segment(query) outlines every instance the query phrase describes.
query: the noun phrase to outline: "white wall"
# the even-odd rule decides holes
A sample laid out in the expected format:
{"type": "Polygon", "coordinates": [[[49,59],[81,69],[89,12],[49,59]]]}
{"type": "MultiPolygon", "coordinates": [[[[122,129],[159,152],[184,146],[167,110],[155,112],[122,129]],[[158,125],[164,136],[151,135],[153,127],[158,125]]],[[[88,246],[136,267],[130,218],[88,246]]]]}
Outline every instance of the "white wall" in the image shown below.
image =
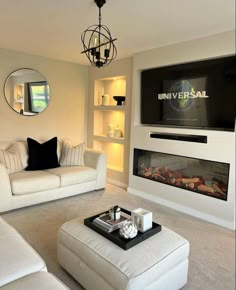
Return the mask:
{"type": "Polygon", "coordinates": [[[42,139],[48,139],[55,136],[69,138],[75,143],[86,140],[87,136],[86,118],[87,112],[87,108],[88,72],[88,67],[67,62],[59,61],[37,56],[30,55],[5,49],[0,49],[0,85],[1,89],[0,94],[0,141],[4,141],[25,140],[28,136],[37,140],[42,139]],[[35,116],[23,116],[13,111],[7,103],[4,96],[4,83],[8,76],[14,71],[21,68],[30,68],[38,71],[46,78],[50,86],[51,100],[47,109],[41,113],[35,116]]]}
{"type": "Polygon", "coordinates": [[[235,133],[229,132],[202,130],[194,130],[175,128],[150,127],[140,125],[140,71],[144,69],[194,61],[213,58],[221,56],[235,54],[235,31],[220,34],[156,49],[134,55],[133,78],[133,102],[132,111],[131,134],[130,164],[133,164],[133,148],[138,148],[162,152],[217,161],[230,163],[230,179],[228,191],[228,202],[213,198],[152,181],[137,177],[132,174],[132,166],[130,166],[129,175],[129,192],[142,196],[176,209],[209,221],[231,228],[235,228],[235,133]],[[203,144],[195,143],[183,142],[167,140],[149,139],[149,131],[203,135],[208,136],[208,144],[203,144]]]}

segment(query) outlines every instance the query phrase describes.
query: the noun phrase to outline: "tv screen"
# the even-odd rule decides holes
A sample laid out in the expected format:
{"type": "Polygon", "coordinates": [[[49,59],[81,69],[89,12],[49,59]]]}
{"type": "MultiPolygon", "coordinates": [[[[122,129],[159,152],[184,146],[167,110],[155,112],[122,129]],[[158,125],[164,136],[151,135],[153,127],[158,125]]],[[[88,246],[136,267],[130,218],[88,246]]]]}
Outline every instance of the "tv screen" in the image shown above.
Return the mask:
{"type": "Polygon", "coordinates": [[[157,125],[183,127],[210,129],[234,131],[235,123],[236,93],[236,56],[226,57],[177,65],[145,70],[141,72],[141,123],[148,125],[157,125]]]}

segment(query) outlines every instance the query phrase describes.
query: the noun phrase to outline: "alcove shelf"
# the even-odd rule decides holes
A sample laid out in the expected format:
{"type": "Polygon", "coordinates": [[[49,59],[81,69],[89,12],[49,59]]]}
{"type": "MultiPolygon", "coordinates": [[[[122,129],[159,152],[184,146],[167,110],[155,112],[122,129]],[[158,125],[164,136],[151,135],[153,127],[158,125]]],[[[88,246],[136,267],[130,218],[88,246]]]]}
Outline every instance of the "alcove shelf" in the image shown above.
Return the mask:
{"type": "Polygon", "coordinates": [[[119,106],[115,105],[105,105],[107,106],[101,105],[96,105],[98,106],[94,106],[94,110],[103,111],[125,111],[125,107],[126,108],[123,104],[122,107],[120,104],[119,106]]]}
{"type": "Polygon", "coordinates": [[[88,102],[88,113],[87,117],[88,121],[87,142],[89,148],[105,151],[107,158],[107,182],[111,184],[126,188],[128,185],[130,138],[130,128],[132,88],[133,63],[131,58],[117,62],[114,62],[111,66],[107,66],[99,70],[91,67],[89,75],[88,102]],[[117,101],[113,97],[115,96],[125,96],[125,101],[122,102],[122,105],[117,105],[117,101]],[[112,134],[110,128],[117,128],[117,124],[121,130],[120,138],[114,138],[118,137],[117,130],[112,134]]]}
{"type": "Polygon", "coordinates": [[[124,169],[124,148],[126,145],[126,127],[125,123],[126,115],[126,106],[124,102],[122,105],[117,105],[117,102],[113,98],[113,96],[126,96],[126,77],[124,76],[114,78],[112,77],[102,79],[98,79],[94,80],[94,90],[93,113],[93,148],[104,151],[107,156],[107,167],[108,171],[113,173],[116,172],[122,173],[124,169]],[[115,137],[115,129],[118,129],[121,135],[120,139],[115,137]],[[106,95],[106,105],[104,102],[103,95],[106,95]],[[114,137],[112,136],[114,132],[114,137]]]}
{"type": "Polygon", "coordinates": [[[94,139],[98,141],[113,143],[124,144],[125,139],[122,136],[121,138],[109,137],[105,135],[94,135],[94,139]]]}

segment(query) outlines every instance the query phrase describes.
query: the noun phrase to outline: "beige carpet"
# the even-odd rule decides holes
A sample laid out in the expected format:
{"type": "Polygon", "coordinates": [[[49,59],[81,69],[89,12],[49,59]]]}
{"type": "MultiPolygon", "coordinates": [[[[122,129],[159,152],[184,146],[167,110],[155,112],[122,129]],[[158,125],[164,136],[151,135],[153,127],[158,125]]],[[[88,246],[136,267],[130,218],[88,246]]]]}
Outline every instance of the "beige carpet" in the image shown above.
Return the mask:
{"type": "Polygon", "coordinates": [[[216,225],[208,223],[148,201],[127,193],[123,189],[109,185],[107,185],[106,190],[88,193],[64,199],[13,211],[2,215],[10,224],[14,226],[45,260],[49,271],[53,273],[69,287],[73,290],[79,289],[83,289],[77,282],[58,265],[56,254],[56,236],[59,226],[65,222],[77,217],[82,216],[86,217],[107,209],[113,205],[117,204],[130,210],[135,208],[142,207],[153,212],[153,216],[155,221],[173,230],[189,240],[190,244],[190,258],[188,284],[182,289],[187,290],[235,290],[235,232],[226,229],[216,225]]]}

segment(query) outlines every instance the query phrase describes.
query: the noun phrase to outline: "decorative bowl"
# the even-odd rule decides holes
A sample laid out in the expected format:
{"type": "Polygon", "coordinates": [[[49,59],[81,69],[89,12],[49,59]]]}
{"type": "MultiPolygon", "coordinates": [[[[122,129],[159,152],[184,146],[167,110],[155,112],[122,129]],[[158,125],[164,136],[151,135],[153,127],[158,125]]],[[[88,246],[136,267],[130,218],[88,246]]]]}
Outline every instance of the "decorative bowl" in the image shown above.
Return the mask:
{"type": "Polygon", "coordinates": [[[122,102],[126,100],[124,99],[127,97],[123,96],[113,96],[113,98],[116,102],[117,100],[117,105],[122,105],[122,102]]]}

